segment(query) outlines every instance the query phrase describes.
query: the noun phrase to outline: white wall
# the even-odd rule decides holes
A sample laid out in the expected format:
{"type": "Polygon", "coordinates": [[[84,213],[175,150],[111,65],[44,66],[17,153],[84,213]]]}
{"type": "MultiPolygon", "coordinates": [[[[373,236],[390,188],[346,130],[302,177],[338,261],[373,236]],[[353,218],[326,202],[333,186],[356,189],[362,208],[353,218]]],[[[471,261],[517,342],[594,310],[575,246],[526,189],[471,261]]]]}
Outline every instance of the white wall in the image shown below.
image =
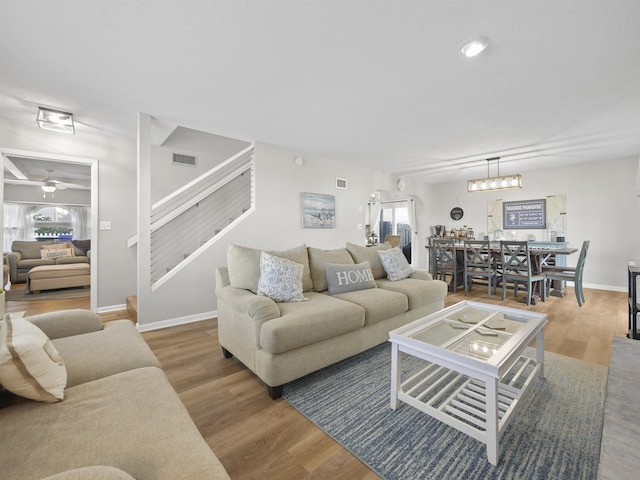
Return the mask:
{"type": "MultiPolygon", "coordinates": [[[[636,197],[636,178],[638,167],[638,158],[629,158],[582,165],[578,167],[566,167],[523,174],[523,189],[486,193],[467,193],[465,182],[448,183],[430,186],[425,193],[431,205],[429,216],[430,227],[437,224],[446,225],[447,229],[463,224],[473,227],[476,234],[487,230],[486,216],[488,200],[502,199],[508,201],[544,198],[548,195],[564,193],[567,197],[567,229],[564,236],[571,245],[580,248],[583,240],[591,240],[589,252],[585,266],[584,287],[627,291],[627,260],[640,258],[640,204],[636,197]],[[460,203],[466,214],[461,222],[455,223],[448,218],[449,210],[460,203]]],[[[575,265],[577,258],[577,254],[567,257],[567,265],[575,265]]],[[[544,230],[538,230],[536,235],[540,241],[545,237],[544,230]]],[[[517,239],[525,240],[529,232],[522,231],[517,239]]]]}
{"type": "Polygon", "coordinates": [[[35,122],[20,122],[13,119],[0,118],[0,150],[8,149],[39,153],[44,156],[57,155],[84,160],[96,160],[98,164],[98,211],[93,213],[100,220],[111,220],[113,230],[94,232],[94,237],[98,239],[98,255],[91,260],[97,261],[98,286],[92,289],[92,295],[97,295],[97,305],[99,309],[109,309],[124,306],[127,295],[136,295],[136,273],[135,250],[127,247],[127,239],[136,234],[136,157],[135,142],[124,139],[85,134],[78,130],[75,135],[71,135],[39,129],[35,122]]]}
{"type": "Polygon", "coordinates": [[[249,146],[249,142],[242,141],[181,127],[177,127],[164,141],[161,146],[152,146],[152,168],[151,202],[154,203],[191,181],[243,149],[249,146]],[[197,156],[197,166],[180,165],[172,163],[172,157],[173,153],[197,156]]]}
{"type": "MultiPolygon", "coordinates": [[[[272,145],[256,142],[254,157],[256,166],[256,210],[248,219],[224,237],[212,248],[204,254],[179,276],[163,285],[154,293],[147,318],[138,318],[141,326],[182,318],[187,319],[205,312],[212,312],[217,309],[215,294],[215,267],[226,265],[226,254],[229,244],[233,243],[256,248],[280,250],[304,244],[318,248],[331,249],[344,247],[347,242],[366,244],[364,226],[367,201],[373,189],[389,189],[396,181],[388,174],[272,145]],[[301,197],[304,192],[336,195],[336,229],[302,229],[301,197]],[[335,189],[336,176],[347,180],[348,190],[335,189]],[[296,166],[292,160],[297,156],[305,157],[304,166],[296,166]],[[358,230],[358,224],[363,226],[363,230],[358,230]]],[[[404,194],[411,194],[413,186],[409,182],[404,194]]]]}

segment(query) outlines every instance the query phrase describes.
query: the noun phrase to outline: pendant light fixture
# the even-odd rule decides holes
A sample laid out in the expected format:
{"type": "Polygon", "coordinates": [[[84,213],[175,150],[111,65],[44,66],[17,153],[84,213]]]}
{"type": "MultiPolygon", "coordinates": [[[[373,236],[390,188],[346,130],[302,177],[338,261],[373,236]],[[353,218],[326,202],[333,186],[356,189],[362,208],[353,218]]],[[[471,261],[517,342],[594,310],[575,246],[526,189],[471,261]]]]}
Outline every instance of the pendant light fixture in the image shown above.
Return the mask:
{"type": "Polygon", "coordinates": [[[468,192],[484,192],[504,190],[515,189],[522,188],[522,176],[518,174],[504,176],[500,176],[499,165],[500,157],[494,157],[486,160],[487,162],[487,177],[473,180],[468,180],[468,192]],[[497,176],[493,177],[490,176],[489,167],[492,161],[497,162],[497,176]]]}

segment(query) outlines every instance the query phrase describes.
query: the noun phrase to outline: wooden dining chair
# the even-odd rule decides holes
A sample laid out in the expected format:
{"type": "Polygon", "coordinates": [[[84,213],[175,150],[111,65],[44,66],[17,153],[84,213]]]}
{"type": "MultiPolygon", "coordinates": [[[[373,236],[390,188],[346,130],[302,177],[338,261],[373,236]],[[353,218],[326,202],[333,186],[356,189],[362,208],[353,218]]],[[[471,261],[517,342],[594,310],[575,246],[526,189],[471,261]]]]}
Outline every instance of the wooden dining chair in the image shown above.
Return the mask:
{"type": "Polygon", "coordinates": [[[447,274],[451,275],[451,279],[450,288],[453,292],[457,292],[458,282],[458,275],[464,275],[464,263],[458,261],[454,240],[453,239],[435,238],[432,241],[433,255],[435,268],[434,269],[435,274],[433,278],[445,281],[447,274]]]}
{"type": "Polygon", "coordinates": [[[507,282],[512,282],[514,287],[514,293],[517,298],[518,294],[518,284],[525,284],[527,288],[527,305],[531,305],[531,299],[534,294],[534,284],[539,283],[542,300],[546,302],[545,274],[532,271],[532,265],[528,242],[510,241],[500,241],[500,252],[503,271],[502,274],[502,280],[503,292],[502,297],[504,301],[506,297],[507,282]]]}
{"type": "Polygon", "coordinates": [[[579,256],[575,267],[557,266],[543,266],[542,271],[546,278],[545,285],[545,289],[548,289],[552,280],[570,281],[574,282],[574,288],[578,305],[581,307],[585,300],[582,284],[584,266],[590,243],[591,241],[587,240],[583,242],[579,256]]]}
{"type": "Polygon", "coordinates": [[[490,242],[481,240],[464,240],[464,281],[465,295],[468,293],[472,286],[474,278],[486,278],[488,285],[488,298],[491,298],[491,290],[495,295],[497,286],[497,274],[495,262],[490,250],[490,242]]]}

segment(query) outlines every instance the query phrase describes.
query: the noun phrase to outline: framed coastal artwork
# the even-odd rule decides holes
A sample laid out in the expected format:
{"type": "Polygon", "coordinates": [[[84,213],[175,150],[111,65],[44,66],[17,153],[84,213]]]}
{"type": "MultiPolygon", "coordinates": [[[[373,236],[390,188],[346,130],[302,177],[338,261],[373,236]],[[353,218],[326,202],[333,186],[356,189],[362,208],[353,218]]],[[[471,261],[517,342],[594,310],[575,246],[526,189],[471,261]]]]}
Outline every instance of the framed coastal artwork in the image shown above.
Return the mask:
{"type": "Polygon", "coordinates": [[[304,192],[302,195],[303,228],[335,228],[335,195],[328,195],[304,192]]]}

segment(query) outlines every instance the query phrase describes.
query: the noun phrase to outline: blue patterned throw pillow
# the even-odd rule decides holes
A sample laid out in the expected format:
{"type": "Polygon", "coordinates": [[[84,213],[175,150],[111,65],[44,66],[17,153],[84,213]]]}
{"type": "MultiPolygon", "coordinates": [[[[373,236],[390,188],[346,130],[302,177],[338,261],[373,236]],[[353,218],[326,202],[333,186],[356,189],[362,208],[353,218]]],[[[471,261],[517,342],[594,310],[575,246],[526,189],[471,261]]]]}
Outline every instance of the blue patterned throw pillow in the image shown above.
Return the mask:
{"type": "Polygon", "coordinates": [[[387,250],[379,250],[378,253],[384,268],[387,274],[387,278],[392,281],[397,281],[408,277],[413,274],[413,269],[408,262],[402,251],[399,247],[395,247],[387,250]]]}
{"type": "Polygon", "coordinates": [[[258,283],[258,295],[266,296],[277,302],[300,302],[309,300],[303,294],[303,279],[304,266],[287,259],[271,255],[265,252],[261,252],[260,265],[260,277],[258,283]]]}

